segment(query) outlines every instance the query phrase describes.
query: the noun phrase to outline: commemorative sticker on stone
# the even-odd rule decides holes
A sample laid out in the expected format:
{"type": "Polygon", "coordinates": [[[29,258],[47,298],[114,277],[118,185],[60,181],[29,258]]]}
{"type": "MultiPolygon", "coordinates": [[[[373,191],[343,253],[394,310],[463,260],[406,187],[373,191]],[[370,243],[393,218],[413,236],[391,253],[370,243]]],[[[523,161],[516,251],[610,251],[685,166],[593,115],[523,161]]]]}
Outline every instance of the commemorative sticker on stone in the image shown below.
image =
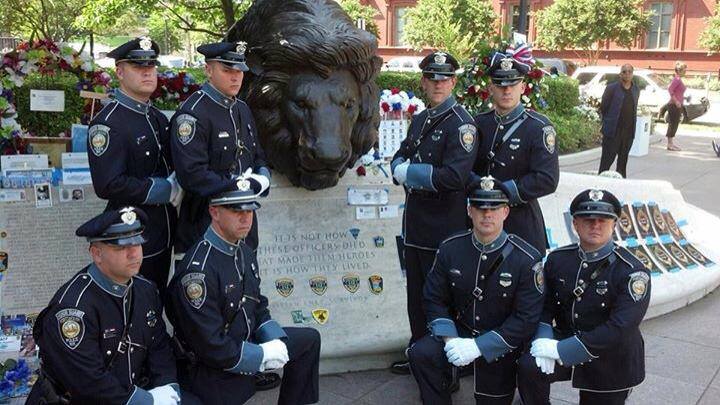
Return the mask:
{"type": "Polygon", "coordinates": [[[351,293],[355,293],[359,290],[360,282],[360,276],[355,273],[345,274],[342,278],[342,282],[345,289],[351,293]]]}
{"type": "Polygon", "coordinates": [[[316,294],[320,296],[324,294],[327,290],[328,285],[327,281],[327,277],[323,276],[314,276],[309,281],[309,285],[312,291],[316,294]]]}
{"type": "Polygon", "coordinates": [[[384,287],[383,282],[383,277],[378,274],[374,274],[368,277],[370,290],[373,294],[378,295],[382,292],[384,287]]]}
{"type": "Polygon", "coordinates": [[[291,295],[294,289],[294,283],[293,279],[289,278],[278,278],[275,282],[276,291],[282,296],[286,298],[291,295]]]}

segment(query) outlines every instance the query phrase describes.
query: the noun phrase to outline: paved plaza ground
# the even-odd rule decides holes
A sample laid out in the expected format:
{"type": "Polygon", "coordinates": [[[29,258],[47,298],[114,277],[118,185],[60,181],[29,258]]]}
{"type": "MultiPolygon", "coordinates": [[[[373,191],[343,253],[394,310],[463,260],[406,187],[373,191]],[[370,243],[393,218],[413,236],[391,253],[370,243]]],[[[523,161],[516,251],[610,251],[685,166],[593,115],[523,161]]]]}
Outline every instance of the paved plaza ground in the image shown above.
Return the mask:
{"type": "MultiPolygon", "coordinates": [[[[647,376],[645,382],[634,390],[627,403],[635,405],[701,405],[720,404],[720,292],[715,292],[687,307],[643,323],[641,328],[645,338],[647,376]]],[[[664,138],[657,135],[652,136],[649,155],[629,158],[628,177],[638,179],[665,179],[681,191],[687,201],[720,217],[720,161],[711,150],[710,141],[720,133],[695,129],[684,130],[681,125],[676,142],[685,149],[681,152],[665,151],[664,138]]],[[[377,370],[322,376],[320,380],[321,404],[333,405],[354,404],[365,405],[376,404],[402,405],[420,403],[416,382],[411,376],[397,376],[386,370],[377,370]]],[[[578,173],[597,169],[599,162],[599,151],[587,153],[582,158],[561,159],[561,170],[578,173]]],[[[553,404],[577,404],[577,393],[568,383],[554,384],[551,395],[553,404]]],[[[472,389],[472,376],[461,379],[461,390],[453,396],[455,404],[474,404],[472,389]]],[[[276,404],[278,390],[258,393],[248,404],[276,404]]],[[[656,133],[664,134],[665,126],[657,125],[656,133]]]]}

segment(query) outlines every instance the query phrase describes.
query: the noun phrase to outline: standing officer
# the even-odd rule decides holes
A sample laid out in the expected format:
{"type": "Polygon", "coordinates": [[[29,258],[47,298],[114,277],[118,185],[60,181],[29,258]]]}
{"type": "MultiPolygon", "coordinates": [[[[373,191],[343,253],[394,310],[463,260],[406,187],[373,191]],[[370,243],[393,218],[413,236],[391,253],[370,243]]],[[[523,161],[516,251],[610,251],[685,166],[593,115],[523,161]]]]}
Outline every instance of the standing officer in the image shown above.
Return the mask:
{"type": "Polygon", "coordinates": [[[448,238],[440,245],[435,263],[424,287],[424,305],[431,333],[418,341],[409,349],[410,365],[421,392],[423,404],[451,404],[450,385],[451,365],[459,367],[474,363],[476,404],[511,404],[514,397],[516,374],[516,364],[521,348],[532,336],[538,324],[543,303],[543,277],[542,256],[524,240],[503,230],[503,222],[510,212],[506,187],[486,177],[470,186],[468,214],[472,220],[473,229],[448,238]]]}
{"type": "MultiPolygon", "coordinates": [[[[454,233],[466,229],[465,214],[466,201],[465,188],[477,151],[477,132],[471,116],[451,95],[457,80],[455,75],[460,66],[453,56],[444,52],[435,52],[425,57],[420,64],[423,74],[421,84],[432,106],[413,118],[406,138],[393,158],[391,166],[395,183],[405,186],[406,202],[403,218],[404,257],[407,280],[407,303],[411,334],[410,345],[427,333],[426,319],[421,306],[423,285],[434,260],[436,251],[441,241],[454,233]]],[[[409,374],[408,361],[394,362],[391,371],[402,374],[409,374]]]]}
{"type": "Polygon", "coordinates": [[[279,397],[279,404],[310,404],[318,401],[320,334],[313,328],[281,328],[270,316],[267,298],[261,294],[258,264],[253,250],[242,241],[250,230],[253,222],[253,211],[260,207],[256,200],[267,188],[267,184],[262,185],[251,179],[242,184],[239,190],[223,192],[213,197],[209,202],[210,225],[201,239],[193,245],[178,266],[168,289],[168,315],[175,328],[175,338],[189,363],[180,369],[180,381],[183,389],[196,394],[205,405],[243,403],[253,396],[256,390],[253,374],[268,369],[285,368],[279,397]]]}
{"type": "Polygon", "coordinates": [[[165,327],[159,295],[154,283],[137,275],[143,259],[142,245],[146,242],[143,233],[148,217],[142,210],[131,206],[120,209],[107,211],[84,224],[75,232],[77,236],[86,237],[90,244],[89,250],[93,263],[87,266],[61,287],[37,318],[34,329],[34,339],[41,348],[41,374],[28,399],[27,404],[53,403],[53,395],[63,396],[66,404],[180,404],[180,398],[176,375],[176,368],[165,327]]]}
{"type": "MultiPolygon", "coordinates": [[[[254,120],[248,106],[236,97],[242,84],[244,72],[248,70],[245,60],[245,43],[220,42],[202,45],[197,50],[205,56],[208,81],[182,104],[172,119],[171,142],[178,180],[186,192],[180,212],[175,254],[185,254],[188,248],[200,239],[210,223],[208,211],[208,201],[211,196],[223,191],[237,190],[237,179],[249,170],[253,173],[248,175],[259,181],[269,183],[270,172],[267,168],[264,153],[258,140],[254,120]]],[[[257,218],[245,242],[254,250],[258,244],[257,218]]]]}
{"type": "Polygon", "coordinates": [[[146,212],[149,218],[146,224],[146,243],[143,247],[144,256],[140,274],[156,283],[159,289],[165,289],[170,267],[171,253],[177,218],[177,212],[171,203],[177,199],[180,189],[174,178],[169,141],[168,121],[164,114],[150,104],[149,100],[157,85],[158,44],[145,37],[129,41],[107,54],[116,61],[116,71],[120,87],[115,92],[115,98],[91,121],[88,136],[88,157],[94,190],[99,197],[109,200],[105,211],[116,210],[128,205],[138,206],[146,212]]]}
{"type": "Polygon", "coordinates": [[[530,69],[528,65],[504,53],[496,52],[493,56],[487,73],[491,78],[490,90],[495,109],[474,117],[482,138],[473,170],[478,176],[492,176],[505,183],[509,193],[510,206],[513,208],[505,224],[506,231],[516,234],[531,244],[544,256],[547,246],[547,241],[543,216],[537,199],[554,192],[558,186],[559,176],[559,168],[554,127],[547,117],[534,111],[526,110],[521,101],[525,88],[524,78],[530,69]]]}
{"type": "Polygon", "coordinates": [[[550,384],[556,381],[572,380],[572,385],[580,390],[580,405],[605,405],[624,404],[630,389],[644,381],[644,344],[639,328],[650,301],[650,274],[641,262],[627,250],[614,244],[612,237],[616,221],[621,212],[621,205],[615,196],[607,190],[584,190],[574,198],[570,206],[574,226],[581,243],[559,248],[549,254],[545,267],[548,290],[540,324],[530,351],[522,356],[519,363],[518,384],[523,403],[529,405],[549,404],[550,384]]]}

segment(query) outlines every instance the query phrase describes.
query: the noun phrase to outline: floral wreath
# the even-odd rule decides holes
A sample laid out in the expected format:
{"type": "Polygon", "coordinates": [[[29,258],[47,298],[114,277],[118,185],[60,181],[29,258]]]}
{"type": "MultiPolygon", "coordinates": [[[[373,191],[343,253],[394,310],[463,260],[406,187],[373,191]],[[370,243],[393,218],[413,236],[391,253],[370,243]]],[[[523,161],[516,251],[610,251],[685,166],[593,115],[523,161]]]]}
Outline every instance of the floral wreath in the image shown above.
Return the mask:
{"type": "Polygon", "coordinates": [[[490,67],[491,56],[497,52],[505,53],[509,57],[529,66],[530,70],[525,77],[526,89],[520,100],[527,108],[537,110],[546,108],[547,104],[541,95],[547,91],[543,70],[539,70],[539,65],[532,56],[531,47],[527,44],[504,42],[494,46],[487,45],[481,49],[465,68],[463,73],[459,78],[459,90],[456,95],[458,99],[472,115],[491,110],[493,106],[488,87],[491,82],[487,72],[490,67]]]}
{"type": "MultiPolygon", "coordinates": [[[[22,42],[13,50],[0,50],[0,154],[9,154],[22,153],[26,152],[27,142],[22,138],[27,135],[16,121],[17,115],[14,103],[14,89],[22,87],[27,76],[33,72],[37,72],[45,76],[53,76],[59,72],[66,72],[74,74],[78,79],[76,89],[100,92],[108,92],[111,78],[108,73],[96,67],[89,55],[81,54],[66,44],[56,43],[49,39],[22,42]]],[[[81,119],[82,123],[90,120],[89,114],[93,100],[87,100],[85,107],[85,113],[81,119]]]]}
{"type": "Polygon", "coordinates": [[[381,113],[383,119],[399,119],[410,118],[414,115],[426,109],[424,102],[411,91],[406,92],[397,88],[393,88],[389,90],[386,89],[381,92],[379,104],[381,113]]]}

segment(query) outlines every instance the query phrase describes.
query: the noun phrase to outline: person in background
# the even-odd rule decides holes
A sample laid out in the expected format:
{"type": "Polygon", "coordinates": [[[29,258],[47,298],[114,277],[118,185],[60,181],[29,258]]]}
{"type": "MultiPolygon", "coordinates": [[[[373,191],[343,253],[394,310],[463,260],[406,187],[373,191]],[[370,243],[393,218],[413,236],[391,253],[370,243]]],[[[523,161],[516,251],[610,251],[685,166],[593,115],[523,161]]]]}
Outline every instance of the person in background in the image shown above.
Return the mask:
{"type": "Polygon", "coordinates": [[[678,151],[682,150],[674,141],[679,124],[683,117],[683,111],[684,95],[686,87],[681,78],[685,75],[687,65],[680,61],[675,62],[675,75],[668,89],[670,96],[670,100],[667,105],[668,117],[668,126],[666,135],[667,139],[667,150],[674,151],[678,151]]]}

